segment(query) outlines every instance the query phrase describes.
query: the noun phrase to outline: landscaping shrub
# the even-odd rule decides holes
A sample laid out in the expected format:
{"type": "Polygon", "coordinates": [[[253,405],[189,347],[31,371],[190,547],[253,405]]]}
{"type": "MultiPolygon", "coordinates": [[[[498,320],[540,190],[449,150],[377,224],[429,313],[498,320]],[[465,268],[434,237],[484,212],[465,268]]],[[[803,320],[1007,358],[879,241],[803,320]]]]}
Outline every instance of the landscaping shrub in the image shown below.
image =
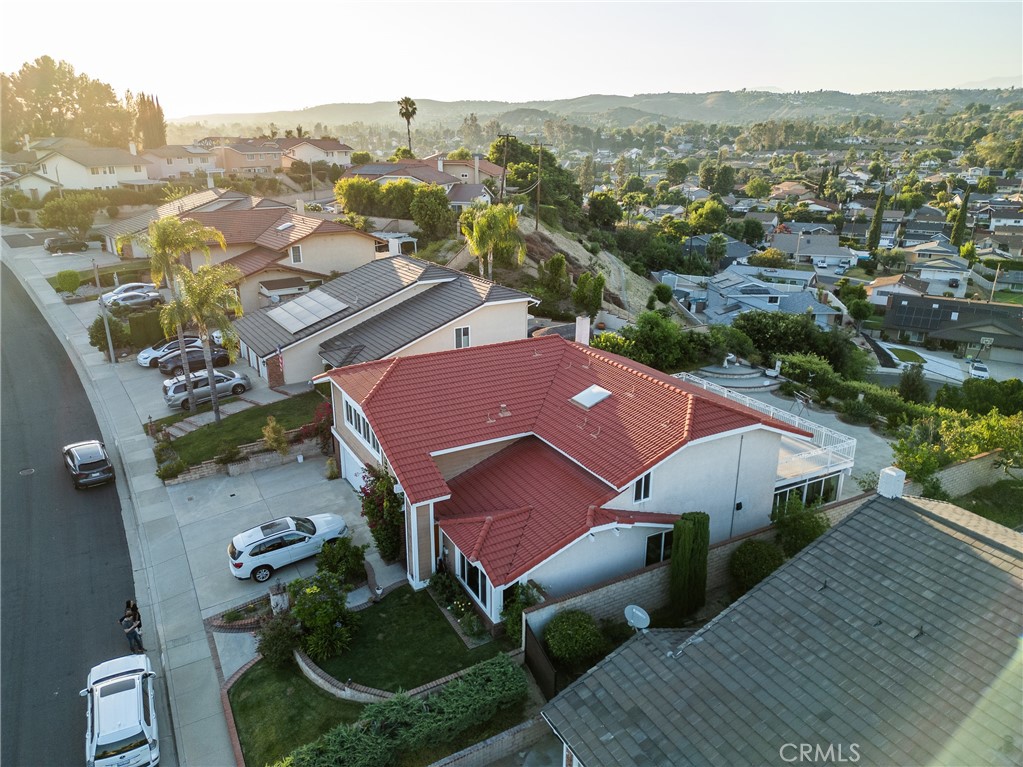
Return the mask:
{"type": "Polygon", "coordinates": [[[321,571],[309,578],[299,578],[287,585],[292,607],[291,612],[301,625],[303,649],[315,660],[321,661],[341,653],[350,646],[358,620],[356,614],[347,608],[348,589],[342,577],[336,573],[321,571]]]}
{"type": "Polygon", "coordinates": [[[238,446],[231,446],[215,457],[215,462],[220,465],[225,465],[241,461],[243,458],[241,451],[238,446]]]}
{"type": "Polygon", "coordinates": [[[552,656],[563,663],[574,666],[583,664],[598,656],[604,648],[604,640],[592,616],[580,610],[567,610],[558,613],[548,624],[544,631],[544,638],[552,656]]]}
{"type": "Polygon", "coordinates": [[[387,562],[397,561],[403,553],[404,541],[404,496],[394,493],[396,479],[385,470],[375,466],[369,466],[364,473],[365,483],[360,492],[362,499],[362,513],[367,519],[370,530],[382,558],[387,562]]]}
{"type": "Polygon", "coordinates": [[[74,270],[64,270],[55,275],[55,286],[58,291],[75,294],[78,289],[81,285],[81,278],[78,272],[74,270]]]}
{"type": "Polygon", "coordinates": [[[789,496],[786,504],[772,512],[771,519],[778,534],[778,543],[786,556],[792,557],[825,532],[831,525],[826,516],[821,512],[818,504],[805,505],[799,497],[793,494],[789,496]]]}
{"type": "Polygon", "coordinates": [[[23,223],[31,223],[31,211],[27,210],[19,210],[17,213],[18,222],[23,223]]]}
{"type": "Polygon", "coordinates": [[[935,475],[931,475],[921,480],[921,496],[925,498],[942,501],[951,501],[952,497],[948,492],[944,490],[939,478],[935,475]]]}
{"type": "Polygon", "coordinates": [[[394,764],[394,743],[384,736],[357,725],[342,724],[329,731],[316,740],[297,749],[288,756],[276,763],[272,767],[388,767],[394,764]]]}
{"type": "Polygon", "coordinates": [[[707,560],[709,545],[709,515],[702,512],[689,512],[681,515],[674,525],[671,556],[670,593],[673,607],[685,617],[694,613],[704,605],[706,600],[707,560]]]}
{"type": "Polygon", "coordinates": [[[522,627],[522,616],[523,610],[540,602],[540,594],[533,585],[520,583],[514,585],[510,599],[506,599],[501,614],[501,619],[504,623],[506,632],[517,641],[521,637],[522,627]]]}
{"type": "Polygon", "coordinates": [[[312,422],[302,427],[299,433],[299,438],[303,440],[316,438],[321,451],[325,454],[328,452],[332,436],[331,429],[333,422],[332,405],[330,401],[325,401],[318,406],[314,414],[312,422]]]}
{"type": "Polygon", "coordinates": [[[160,313],[158,309],[139,312],[134,312],[127,317],[131,343],[135,348],[145,348],[163,339],[165,334],[160,321],[160,313]]]}
{"type": "Polygon", "coordinates": [[[742,543],[733,553],[729,561],[729,572],[734,581],[734,591],[736,597],[744,594],[777,569],[784,561],[784,555],[781,549],[771,542],[754,539],[750,539],[742,543]]]}
{"type": "Polygon", "coordinates": [[[857,399],[841,402],[840,411],[842,415],[842,420],[847,423],[865,425],[873,423],[876,418],[876,414],[867,402],[857,399]]]}
{"type": "Polygon", "coordinates": [[[157,441],[154,447],[154,456],[159,463],[164,463],[174,455],[174,451],[169,442],[163,441],[157,441]]]}
{"type": "Polygon", "coordinates": [[[300,643],[301,633],[296,619],[290,612],[286,611],[267,618],[256,632],[257,644],[257,650],[268,664],[275,668],[282,668],[291,665],[294,661],[293,651],[300,643]]]}
{"type": "MultiPolygon", "coordinates": [[[[88,331],[90,345],[104,352],[108,351],[107,339],[105,330],[103,316],[98,316],[90,325],[88,331]]],[[[131,342],[127,325],[111,316],[108,320],[111,339],[115,349],[127,346],[131,342]]]]}
{"type": "Polygon", "coordinates": [[[157,469],[156,474],[161,480],[166,480],[176,478],[188,468],[183,461],[179,459],[167,464],[161,466],[157,469]]]}
{"type": "Polygon", "coordinates": [[[263,438],[266,449],[276,452],[283,456],[287,456],[290,449],[289,443],[284,426],[278,422],[274,416],[268,416],[266,424],[262,429],[263,438]]]}
{"type": "Polygon", "coordinates": [[[331,481],[340,478],[340,472],[337,461],[332,455],[326,462],[326,479],[331,481]]]}
{"type": "Polygon", "coordinates": [[[344,582],[348,584],[357,584],[366,580],[365,553],[369,544],[355,545],[349,537],[344,537],[332,542],[326,542],[317,557],[317,570],[321,572],[325,571],[340,575],[344,582]]]}
{"type": "Polygon", "coordinates": [[[118,206],[114,205],[109,205],[106,209],[106,213],[108,217],[112,219],[116,219],[119,214],[119,210],[118,206]]]}
{"type": "Polygon", "coordinates": [[[445,606],[451,606],[463,591],[460,585],[452,573],[445,570],[436,572],[429,580],[429,587],[439,602],[445,606]]]}

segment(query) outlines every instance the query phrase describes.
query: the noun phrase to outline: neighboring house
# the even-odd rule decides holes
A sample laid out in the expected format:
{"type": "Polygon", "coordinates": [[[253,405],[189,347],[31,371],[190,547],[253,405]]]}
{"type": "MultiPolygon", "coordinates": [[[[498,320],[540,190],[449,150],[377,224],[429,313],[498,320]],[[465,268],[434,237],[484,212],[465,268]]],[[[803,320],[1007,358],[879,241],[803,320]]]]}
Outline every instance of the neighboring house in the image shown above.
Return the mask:
{"type": "Polygon", "coordinates": [[[750,275],[748,270],[757,268],[734,265],[707,280],[705,306],[695,308],[694,313],[709,324],[731,325],[736,317],[746,311],[762,311],[798,315],[810,314],[817,325],[826,329],[841,322],[844,311],[819,300],[832,297],[826,292],[821,293],[795,285],[765,279],[775,275],[764,274],[764,269],[750,275]]]}
{"type": "Polygon", "coordinates": [[[959,248],[951,244],[949,240],[940,234],[937,239],[902,249],[906,255],[907,263],[911,266],[926,263],[934,259],[955,257],[959,257],[959,248]]]}
{"type": "Polygon", "coordinates": [[[796,263],[812,263],[821,259],[825,260],[829,266],[835,266],[844,259],[850,259],[855,260],[855,256],[848,247],[839,245],[839,235],[795,234],[776,233],[771,240],[771,246],[795,259],[796,263]]]}
{"type": "Polygon", "coordinates": [[[223,169],[217,167],[213,152],[200,146],[168,145],[143,152],[141,156],[149,162],[146,167],[148,178],[156,180],[174,179],[184,176],[193,176],[198,170],[207,174],[222,173],[223,169]]]}
{"type": "Polygon", "coordinates": [[[291,301],[248,313],[233,323],[241,343],[241,356],[273,385],[304,382],[330,368],[389,358],[525,338],[527,330],[530,296],[465,273],[404,256],[385,257],[355,269],[291,301]]]}
{"type": "MultiPolygon", "coordinates": [[[[757,252],[756,249],[746,243],[727,235],[721,234],[725,239],[725,254],[722,258],[734,260],[744,259],[757,252]]],[[[683,243],[681,253],[687,256],[690,252],[705,256],[710,241],[714,234],[703,234],[690,237],[683,243]]]]}
{"type": "Polygon", "coordinates": [[[875,278],[872,282],[865,286],[868,302],[877,306],[887,306],[890,297],[908,295],[920,297],[928,293],[928,283],[907,274],[900,274],[875,278]]]}
{"type": "Polygon", "coordinates": [[[844,223],[841,236],[848,239],[857,244],[865,244],[868,235],[870,224],[867,222],[850,222],[848,221],[844,223]]]}
{"type": "Polygon", "coordinates": [[[459,214],[467,208],[477,203],[487,205],[493,203],[493,196],[489,189],[482,184],[456,184],[446,192],[452,209],[459,214]]]}
{"type": "Polygon", "coordinates": [[[5,175],[2,185],[3,190],[10,189],[17,190],[28,197],[34,202],[40,202],[49,192],[59,190],[59,186],[56,182],[45,176],[35,172],[20,174],[5,175]]]}
{"type": "Polygon", "coordinates": [[[810,199],[815,195],[805,185],[792,181],[786,181],[773,185],[769,200],[782,201],[792,198],[800,200],[810,199]]]}
{"type": "Polygon", "coordinates": [[[944,224],[946,221],[946,214],[941,209],[926,205],[924,205],[913,212],[910,220],[906,222],[907,228],[910,223],[931,222],[940,222],[944,224]]]}
{"type": "Polygon", "coordinates": [[[346,167],[352,165],[351,156],[353,148],[335,139],[287,138],[278,138],[274,141],[282,150],[282,166],[286,171],[296,160],[309,164],[319,162],[346,167]]]}
{"type": "Polygon", "coordinates": [[[1023,629],[1023,535],[948,503],[924,499],[875,496],[697,631],[650,630],[633,637],[546,704],[540,713],[563,744],[562,765],[593,767],[814,764],[909,765],[1019,765],[1023,759],[1020,692],[1023,664],[1019,638],[1023,629]]]}
{"type": "Polygon", "coordinates": [[[915,297],[907,296],[890,296],[882,327],[892,336],[904,334],[913,342],[923,342],[929,339],[948,342],[965,354],[983,354],[985,359],[1018,363],[1023,349],[1023,305],[992,303],[934,296],[915,297]]]}
{"type": "Polygon", "coordinates": [[[534,580],[555,597],[667,558],[667,537],[680,512],[699,510],[709,513],[712,544],[766,525],[777,494],[814,482],[826,496],[838,497],[845,467],[852,468],[852,456],[837,462],[782,461],[790,449],[802,456],[820,453],[809,432],[629,360],[551,335],[524,340],[379,361],[329,371],[318,378],[333,383],[334,428],[347,480],[360,486],[363,464],[385,467],[394,475],[404,498],[407,579],[416,589],[425,587],[441,562],[458,579],[489,623],[498,622],[510,586],[534,580]]]}
{"type": "Polygon", "coordinates": [[[1019,232],[1011,232],[1003,230],[991,233],[976,241],[978,249],[989,247],[995,248],[1005,253],[1011,258],[1019,259],[1023,258],[1023,233],[1019,232]]]}
{"type": "Polygon", "coordinates": [[[964,297],[971,272],[968,262],[964,259],[957,257],[946,257],[925,261],[918,261],[913,268],[921,280],[927,283],[928,287],[926,292],[930,295],[944,295],[949,293],[958,298],[964,297]]]}
{"type": "Polygon", "coordinates": [[[780,222],[777,213],[770,211],[753,211],[746,213],[744,218],[757,221],[763,225],[765,232],[769,232],[778,227],[780,222]]]}
{"type": "MultiPolygon", "coordinates": [[[[99,229],[98,233],[104,237],[104,247],[111,252],[115,251],[117,238],[134,236],[146,232],[150,223],[155,220],[169,216],[217,210],[246,210],[256,208],[262,209],[271,208],[281,211],[290,210],[290,206],[283,202],[256,197],[233,190],[209,189],[190,194],[159,206],[152,210],[124,219],[117,220],[106,226],[99,229]]],[[[124,250],[124,257],[148,258],[149,254],[129,243],[124,250]]]]}
{"type": "Polygon", "coordinates": [[[130,151],[117,148],[65,146],[46,152],[35,151],[41,155],[34,164],[33,172],[65,190],[97,190],[145,186],[149,181],[146,168],[148,161],[138,156],[132,143],[130,151]]]}
{"type": "Polygon", "coordinates": [[[911,247],[933,241],[941,237],[948,237],[952,228],[943,221],[936,221],[912,219],[905,222],[901,244],[903,248],[911,247]]]}
{"type": "Polygon", "coordinates": [[[495,182],[498,189],[504,172],[504,167],[488,160],[483,154],[473,154],[471,160],[450,159],[440,153],[422,158],[421,163],[434,163],[438,171],[449,174],[457,179],[460,184],[482,184],[488,180],[495,182]]]}
{"type": "Polygon", "coordinates": [[[750,277],[767,283],[791,286],[788,290],[800,290],[818,285],[817,272],[791,269],[775,269],[743,264],[733,264],[728,267],[729,272],[746,277],[750,277]]]}
{"type": "MultiPolygon", "coordinates": [[[[313,288],[331,275],[350,271],[388,254],[387,241],[346,225],[301,214],[289,209],[267,208],[255,208],[246,210],[223,210],[191,213],[181,215],[222,232],[227,244],[226,252],[218,247],[211,248],[210,262],[233,265],[242,273],[237,288],[244,312],[251,312],[294,295],[294,290],[279,292],[265,286],[266,281],[303,277],[313,288]]],[[[203,263],[203,259],[195,257],[184,260],[193,270],[203,263]]]]}
{"type": "Polygon", "coordinates": [[[265,175],[271,175],[283,167],[283,150],[275,141],[268,139],[253,139],[238,143],[212,146],[211,148],[217,160],[217,164],[225,173],[265,175]]]}
{"type": "Polygon", "coordinates": [[[774,233],[779,234],[814,235],[836,235],[836,225],[829,223],[799,222],[790,221],[780,223],[775,226],[774,233]]]}

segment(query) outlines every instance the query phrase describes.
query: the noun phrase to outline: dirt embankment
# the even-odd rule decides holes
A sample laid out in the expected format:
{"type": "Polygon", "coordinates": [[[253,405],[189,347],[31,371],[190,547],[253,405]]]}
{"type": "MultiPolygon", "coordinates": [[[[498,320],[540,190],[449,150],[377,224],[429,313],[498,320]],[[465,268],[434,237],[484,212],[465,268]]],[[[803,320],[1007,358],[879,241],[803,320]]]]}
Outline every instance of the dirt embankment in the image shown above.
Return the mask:
{"type": "Polygon", "coordinates": [[[646,309],[646,303],[654,287],[653,282],[634,273],[614,255],[605,251],[592,254],[577,240],[557,231],[553,231],[541,223],[538,231],[534,232],[535,223],[532,218],[520,215],[520,229],[527,238],[530,259],[545,260],[557,252],[563,252],[574,280],[584,271],[603,274],[606,281],[605,310],[630,321],[639,313],[646,309]]]}

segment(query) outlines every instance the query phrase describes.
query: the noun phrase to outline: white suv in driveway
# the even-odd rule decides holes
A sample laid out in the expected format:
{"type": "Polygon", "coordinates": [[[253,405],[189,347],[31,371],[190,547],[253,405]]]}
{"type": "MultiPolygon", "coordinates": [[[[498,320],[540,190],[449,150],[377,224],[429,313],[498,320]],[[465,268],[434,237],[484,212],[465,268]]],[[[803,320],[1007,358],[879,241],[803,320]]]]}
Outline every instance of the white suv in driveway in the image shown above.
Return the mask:
{"type": "Polygon", "coordinates": [[[240,579],[251,578],[260,583],[268,581],[275,570],[319,553],[325,543],[339,539],[348,535],[347,525],[341,516],[333,514],[320,514],[307,517],[290,516],[274,520],[236,535],[228,546],[229,568],[233,576],[240,579]]]}
{"type": "Polygon", "coordinates": [[[147,655],[139,654],[109,660],[93,668],[89,674],[86,687],[79,694],[87,699],[86,767],[137,767],[157,765],[160,759],[159,740],[153,685],[154,673],[147,655]]]}

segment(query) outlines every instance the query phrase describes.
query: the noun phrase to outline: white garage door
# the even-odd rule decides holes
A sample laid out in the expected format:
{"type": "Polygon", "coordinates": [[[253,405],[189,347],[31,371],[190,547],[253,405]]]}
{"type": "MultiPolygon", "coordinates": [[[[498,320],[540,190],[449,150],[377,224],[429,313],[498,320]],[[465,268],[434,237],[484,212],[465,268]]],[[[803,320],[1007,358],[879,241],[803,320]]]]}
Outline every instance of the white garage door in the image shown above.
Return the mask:
{"type": "Polygon", "coordinates": [[[365,466],[342,442],[340,444],[342,464],[341,468],[343,476],[356,491],[360,491],[364,485],[364,474],[365,466]]]}

